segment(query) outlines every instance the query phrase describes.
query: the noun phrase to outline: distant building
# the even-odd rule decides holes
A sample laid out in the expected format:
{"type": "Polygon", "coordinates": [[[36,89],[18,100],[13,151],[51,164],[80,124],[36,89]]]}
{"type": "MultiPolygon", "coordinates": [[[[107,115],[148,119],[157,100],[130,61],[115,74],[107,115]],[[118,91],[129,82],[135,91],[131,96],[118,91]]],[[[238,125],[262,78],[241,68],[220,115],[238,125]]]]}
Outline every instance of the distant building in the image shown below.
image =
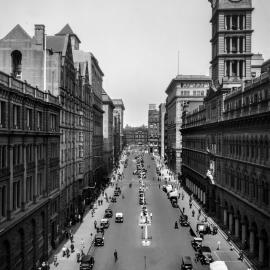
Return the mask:
{"type": "Polygon", "coordinates": [[[103,118],[103,159],[106,172],[107,175],[111,173],[113,168],[114,152],[114,144],[113,123],[113,114],[114,106],[112,101],[108,94],[107,94],[104,89],[102,93],[103,111],[104,111],[103,118]]]}
{"type": "Polygon", "coordinates": [[[48,251],[56,246],[61,239],[60,224],[60,214],[61,210],[60,203],[59,163],[60,155],[60,131],[59,127],[60,117],[60,105],[57,98],[10,76],[0,71],[0,189],[0,266],[0,270],[34,269],[37,262],[48,259],[48,251]]]}
{"type": "Polygon", "coordinates": [[[125,107],[122,99],[114,99],[112,100],[115,107],[113,112],[114,116],[119,116],[120,126],[120,151],[124,150],[123,149],[123,131],[124,117],[124,113],[125,107]]]}
{"type": "Polygon", "coordinates": [[[148,117],[148,145],[150,153],[154,152],[158,152],[159,147],[158,142],[159,144],[159,111],[156,107],[156,104],[149,104],[148,117]]]}
{"type": "Polygon", "coordinates": [[[165,137],[165,121],[166,105],[165,103],[161,103],[159,106],[159,144],[158,142],[159,148],[159,153],[162,159],[163,158],[164,160],[165,147],[164,149],[165,137]]]}
{"type": "Polygon", "coordinates": [[[146,126],[136,127],[132,127],[127,125],[124,129],[124,139],[125,145],[144,145],[146,146],[148,142],[148,130],[146,126]]]}
{"type": "Polygon", "coordinates": [[[120,128],[121,124],[120,117],[119,113],[114,111],[113,114],[113,136],[114,146],[114,150],[113,157],[114,155],[113,165],[114,167],[119,165],[118,164],[118,163],[121,152],[120,147],[120,128]]]}
{"type": "Polygon", "coordinates": [[[256,77],[260,76],[261,72],[262,65],[264,62],[264,60],[262,54],[253,54],[251,60],[251,76],[252,78],[256,78],[256,77]]]}
{"type": "Polygon", "coordinates": [[[181,173],[181,165],[182,139],[180,131],[182,124],[182,115],[184,107],[188,105],[188,108],[191,110],[196,107],[202,103],[208,89],[211,81],[208,76],[200,75],[177,75],[171,82],[167,88],[166,92],[167,96],[166,102],[167,124],[166,153],[167,163],[169,167],[174,173],[179,174],[181,173]]]}

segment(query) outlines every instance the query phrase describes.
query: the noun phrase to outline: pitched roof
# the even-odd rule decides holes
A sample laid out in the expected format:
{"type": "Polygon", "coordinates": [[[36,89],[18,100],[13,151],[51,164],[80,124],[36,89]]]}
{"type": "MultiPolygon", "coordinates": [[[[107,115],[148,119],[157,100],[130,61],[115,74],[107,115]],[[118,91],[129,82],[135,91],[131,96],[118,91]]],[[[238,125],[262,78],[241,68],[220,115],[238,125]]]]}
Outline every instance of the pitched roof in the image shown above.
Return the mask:
{"type": "Polygon", "coordinates": [[[17,24],[2,40],[20,39],[22,40],[22,39],[26,40],[24,39],[32,40],[32,39],[27,33],[20,25],[21,24],[17,24]]]}
{"type": "Polygon", "coordinates": [[[79,44],[80,42],[80,41],[77,35],[74,33],[69,24],[67,24],[61,29],[63,30],[61,30],[55,35],[60,36],[71,35],[76,36],[76,39],[77,37],[79,44]]]}

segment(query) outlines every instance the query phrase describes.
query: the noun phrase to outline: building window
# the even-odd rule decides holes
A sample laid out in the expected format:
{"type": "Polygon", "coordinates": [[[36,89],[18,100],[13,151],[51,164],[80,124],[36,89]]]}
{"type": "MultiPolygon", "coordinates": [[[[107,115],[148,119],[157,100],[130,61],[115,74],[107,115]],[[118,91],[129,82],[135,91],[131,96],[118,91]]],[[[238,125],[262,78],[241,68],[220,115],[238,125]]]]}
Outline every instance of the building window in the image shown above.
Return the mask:
{"type": "Polygon", "coordinates": [[[38,111],[37,114],[37,129],[39,130],[43,129],[41,128],[42,126],[42,112],[38,111]]]}
{"type": "Polygon", "coordinates": [[[28,108],[26,110],[26,117],[27,129],[32,129],[32,124],[33,110],[28,108]]]}
{"type": "Polygon", "coordinates": [[[1,203],[0,212],[0,219],[4,217],[6,217],[7,211],[7,197],[6,186],[1,186],[0,189],[0,199],[1,203]]]}
{"type": "Polygon", "coordinates": [[[30,176],[26,178],[26,201],[27,203],[33,200],[33,178],[34,177],[30,176]]]}
{"type": "Polygon", "coordinates": [[[50,127],[51,131],[56,131],[56,115],[54,114],[50,114],[50,127]]]}
{"type": "Polygon", "coordinates": [[[13,128],[18,129],[16,128],[20,128],[20,115],[21,107],[15,104],[13,104],[13,128]]]}
{"type": "Polygon", "coordinates": [[[13,182],[13,210],[15,210],[21,207],[21,181],[15,181],[17,182],[13,182]]]}
{"type": "Polygon", "coordinates": [[[6,102],[2,101],[0,103],[0,128],[6,127],[6,102]]]}
{"type": "Polygon", "coordinates": [[[21,52],[17,50],[16,50],[11,53],[12,63],[12,73],[14,77],[18,79],[22,79],[22,65],[21,67],[22,56],[21,52]]]}
{"type": "Polygon", "coordinates": [[[79,157],[82,158],[83,158],[83,147],[81,146],[79,146],[79,157]]]}
{"type": "Polygon", "coordinates": [[[262,196],[263,194],[262,199],[263,203],[267,205],[269,204],[269,184],[264,181],[262,181],[262,192],[263,192],[262,196]]]}
{"type": "Polygon", "coordinates": [[[0,145],[0,168],[6,168],[7,166],[7,147],[6,145],[2,145],[1,147],[0,145]]]}

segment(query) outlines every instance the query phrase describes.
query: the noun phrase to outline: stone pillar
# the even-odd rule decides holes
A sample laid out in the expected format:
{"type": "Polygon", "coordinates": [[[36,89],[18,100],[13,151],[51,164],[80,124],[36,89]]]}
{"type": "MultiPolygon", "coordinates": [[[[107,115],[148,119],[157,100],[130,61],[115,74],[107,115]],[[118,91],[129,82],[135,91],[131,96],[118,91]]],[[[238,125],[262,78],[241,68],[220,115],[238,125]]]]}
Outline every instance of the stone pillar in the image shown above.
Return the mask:
{"type": "Polygon", "coordinates": [[[8,201],[7,208],[7,219],[9,220],[11,219],[11,215],[13,208],[13,146],[9,145],[8,147],[9,155],[6,156],[9,156],[8,162],[9,160],[9,164],[7,164],[9,167],[10,176],[9,177],[9,191],[7,188],[7,203],[8,201]]]}
{"type": "Polygon", "coordinates": [[[224,61],[224,75],[226,78],[227,74],[227,63],[226,65],[227,61],[224,61]]]}
{"type": "Polygon", "coordinates": [[[244,36],[242,40],[243,44],[243,52],[246,52],[246,39],[244,36]]]}
{"type": "Polygon", "coordinates": [[[227,225],[227,209],[224,209],[224,216],[223,221],[224,225],[227,225]]]}
{"type": "Polygon", "coordinates": [[[241,52],[240,51],[240,39],[241,38],[237,37],[237,53],[241,52]]]}
{"type": "Polygon", "coordinates": [[[240,77],[240,61],[237,61],[237,77],[240,77]]]}
{"type": "Polygon", "coordinates": [[[201,200],[203,204],[203,190],[201,190],[201,200]]]}
{"type": "Polygon", "coordinates": [[[247,236],[246,231],[246,227],[247,227],[245,223],[242,223],[241,227],[242,225],[242,244],[245,244],[246,236],[247,236]]]}
{"type": "Polygon", "coordinates": [[[27,145],[23,144],[23,156],[24,168],[24,172],[22,182],[22,210],[25,210],[26,202],[26,186],[27,170],[27,159],[26,146],[27,145]]]}
{"type": "Polygon", "coordinates": [[[33,200],[35,204],[37,200],[37,182],[38,166],[38,159],[37,148],[37,144],[34,144],[34,152],[35,168],[34,180],[33,195],[33,200]]]}
{"type": "Polygon", "coordinates": [[[235,220],[235,235],[238,239],[239,237],[239,219],[236,215],[235,220]]]}
{"type": "Polygon", "coordinates": [[[233,231],[233,214],[231,213],[229,213],[229,229],[232,234],[233,231]]]}
{"type": "Polygon", "coordinates": [[[250,250],[249,249],[250,253],[254,253],[254,232],[251,228],[250,233],[250,244],[249,242],[250,250]]]}
{"type": "Polygon", "coordinates": [[[203,193],[203,202],[204,206],[206,202],[206,195],[204,191],[203,193]]]}
{"type": "Polygon", "coordinates": [[[239,31],[240,27],[240,16],[237,16],[237,28],[239,31]]]}
{"type": "Polygon", "coordinates": [[[230,16],[230,31],[232,28],[232,16],[230,16]]]}
{"type": "Polygon", "coordinates": [[[244,59],[243,64],[243,77],[246,77],[246,63],[244,59]]]}
{"type": "Polygon", "coordinates": [[[244,14],[243,19],[243,29],[246,29],[246,16],[244,14]]]}
{"type": "Polygon", "coordinates": [[[230,39],[230,48],[229,52],[232,53],[232,47],[233,49],[232,44],[232,37],[228,38],[230,39]]]}
{"type": "Polygon", "coordinates": [[[230,77],[232,77],[232,61],[230,59],[229,64],[230,62],[230,77]]]}
{"type": "Polygon", "coordinates": [[[264,240],[265,239],[261,238],[259,240],[259,263],[263,264],[262,263],[264,262],[265,250],[265,245],[264,240]]]}

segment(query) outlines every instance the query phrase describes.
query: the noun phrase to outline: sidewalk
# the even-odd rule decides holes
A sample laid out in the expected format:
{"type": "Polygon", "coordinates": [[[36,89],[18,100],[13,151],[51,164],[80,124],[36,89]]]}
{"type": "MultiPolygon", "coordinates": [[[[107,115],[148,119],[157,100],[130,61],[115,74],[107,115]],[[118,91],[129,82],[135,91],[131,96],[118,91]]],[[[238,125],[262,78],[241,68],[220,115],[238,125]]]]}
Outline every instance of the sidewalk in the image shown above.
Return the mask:
{"type": "MultiPolygon", "coordinates": [[[[75,252],[71,253],[69,258],[62,256],[62,249],[64,246],[70,249],[71,241],[69,240],[64,240],[49,258],[50,269],[67,270],[74,270],[79,269],[79,263],[77,263],[77,252],[81,252],[82,242],[83,241],[84,246],[83,250],[86,255],[90,248],[95,235],[96,231],[94,227],[94,222],[95,220],[99,221],[102,217],[103,219],[105,209],[109,207],[110,202],[106,202],[105,198],[101,194],[97,200],[103,199],[103,205],[98,206],[93,217],[90,210],[84,217],[83,222],[72,227],[71,229],[73,233],[73,241],[75,252]],[[58,266],[54,266],[53,260],[56,254],[57,257],[58,266]]],[[[107,193],[108,198],[113,196],[114,186],[110,186],[105,189],[103,193],[107,193]]],[[[120,163],[120,169],[117,171],[122,174],[124,169],[124,165],[120,163]]],[[[113,176],[110,182],[114,183],[119,180],[112,180],[113,176]]],[[[121,160],[125,160],[125,155],[124,155],[121,160]]],[[[96,205],[98,205],[96,201],[96,205]]],[[[118,177],[115,178],[118,179],[118,177]]]]}
{"type": "Polygon", "coordinates": [[[179,201],[179,208],[181,213],[183,212],[183,208],[185,208],[184,214],[188,215],[189,223],[190,221],[190,226],[195,234],[197,229],[197,223],[204,221],[206,216],[208,225],[218,226],[218,233],[215,235],[210,235],[208,234],[204,236],[203,244],[209,246],[214,254],[216,258],[213,259],[217,260],[221,260],[225,261],[227,265],[231,266],[230,270],[231,269],[241,269],[245,270],[251,267],[249,262],[245,259],[242,263],[239,259],[238,261],[239,255],[239,249],[231,243],[230,245],[227,241],[227,236],[211,218],[205,215],[205,214],[202,210],[199,219],[198,218],[200,206],[193,200],[192,203],[192,207],[190,210],[189,204],[189,200],[190,196],[185,191],[183,188],[179,188],[179,194],[181,195],[179,201]],[[195,210],[195,214],[192,218],[192,212],[193,208],[195,210]],[[218,243],[220,241],[220,249],[217,251],[218,243]],[[184,194],[184,198],[182,201],[182,194],[184,194]]]}

